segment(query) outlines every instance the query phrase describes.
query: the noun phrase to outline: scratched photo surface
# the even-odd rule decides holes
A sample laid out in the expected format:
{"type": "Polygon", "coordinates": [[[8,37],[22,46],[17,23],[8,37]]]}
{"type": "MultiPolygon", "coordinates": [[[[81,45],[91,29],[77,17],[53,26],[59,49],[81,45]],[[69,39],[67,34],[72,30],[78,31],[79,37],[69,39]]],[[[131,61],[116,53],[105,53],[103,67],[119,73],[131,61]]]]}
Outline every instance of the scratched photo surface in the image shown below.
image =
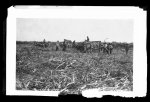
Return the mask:
{"type": "Polygon", "coordinates": [[[16,31],[17,35],[16,48],[16,90],[22,90],[45,91],[60,91],[60,94],[80,94],[84,90],[97,88],[102,91],[133,91],[133,49],[134,45],[133,40],[133,20],[129,19],[122,20],[120,19],[68,19],[28,18],[16,18],[16,31]]]}

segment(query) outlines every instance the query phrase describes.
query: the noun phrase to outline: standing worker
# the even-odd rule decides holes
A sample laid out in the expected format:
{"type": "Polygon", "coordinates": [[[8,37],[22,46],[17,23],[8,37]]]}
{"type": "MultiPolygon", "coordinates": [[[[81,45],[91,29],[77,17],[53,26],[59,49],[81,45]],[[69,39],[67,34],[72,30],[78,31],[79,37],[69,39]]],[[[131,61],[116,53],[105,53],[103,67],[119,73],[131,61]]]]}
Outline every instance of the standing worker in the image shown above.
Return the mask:
{"type": "Polygon", "coordinates": [[[129,49],[129,45],[127,44],[125,44],[125,48],[126,54],[127,56],[129,49]]]}
{"type": "Polygon", "coordinates": [[[56,44],[56,51],[60,50],[59,49],[59,41],[57,41],[56,44]]]}
{"type": "Polygon", "coordinates": [[[89,37],[87,35],[87,41],[89,41],[89,37]]]}
{"type": "Polygon", "coordinates": [[[67,48],[65,41],[63,43],[63,51],[66,51],[66,46],[67,48]]]}

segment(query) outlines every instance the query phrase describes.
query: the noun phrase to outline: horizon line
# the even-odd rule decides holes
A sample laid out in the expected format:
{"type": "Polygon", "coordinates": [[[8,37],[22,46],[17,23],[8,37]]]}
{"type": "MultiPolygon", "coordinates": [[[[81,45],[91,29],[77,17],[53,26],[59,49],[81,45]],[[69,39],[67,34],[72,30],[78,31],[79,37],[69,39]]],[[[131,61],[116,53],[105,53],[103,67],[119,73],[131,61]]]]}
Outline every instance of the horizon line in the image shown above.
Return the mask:
{"type": "MultiPolygon", "coordinates": [[[[32,40],[28,41],[20,40],[16,40],[16,42],[43,42],[43,39],[42,41],[40,40],[34,40],[30,41],[32,40]]],[[[124,43],[133,43],[133,42],[121,41],[123,42],[119,41],[100,41],[103,42],[111,42],[124,43]]],[[[58,42],[56,41],[48,41],[48,40],[45,42],[58,42]]],[[[82,41],[75,41],[78,42],[84,42],[82,41]]],[[[57,41],[62,42],[64,41],[59,41],[59,40],[57,41]]],[[[92,39],[91,41],[93,41],[92,39]]],[[[98,41],[97,39],[96,41],[98,41]]],[[[72,41],[72,40],[71,39],[71,41],[72,41]]]]}

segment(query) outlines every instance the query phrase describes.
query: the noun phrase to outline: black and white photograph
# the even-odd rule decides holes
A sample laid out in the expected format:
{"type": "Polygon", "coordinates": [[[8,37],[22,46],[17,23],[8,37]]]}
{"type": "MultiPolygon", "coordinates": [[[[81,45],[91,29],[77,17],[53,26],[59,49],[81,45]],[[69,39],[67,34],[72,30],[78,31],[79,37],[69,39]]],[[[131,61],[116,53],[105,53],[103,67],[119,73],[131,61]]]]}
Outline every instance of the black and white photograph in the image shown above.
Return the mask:
{"type": "MultiPolygon", "coordinates": [[[[110,11],[106,9],[106,11],[104,14],[101,9],[99,12],[97,8],[93,16],[92,8],[88,7],[87,9],[90,9],[89,12],[85,11],[86,7],[76,7],[77,9],[70,8],[65,7],[63,14],[62,11],[63,7],[60,8],[58,7],[55,12],[55,6],[52,10],[50,7],[50,14],[46,8],[44,13],[38,9],[34,9],[38,11],[36,12],[32,11],[33,9],[23,9],[13,8],[10,14],[13,21],[10,21],[8,15],[8,28],[14,27],[13,30],[8,31],[13,34],[7,34],[14,37],[7,37],[14,40],[8,44],[15,44],[8,47],[14,47],[14,49],[9,50],[10,54],[7,55],[9,60],[13,58],[15,59],[8,65],[7,70],[11,68],[8,67],[15,67],[7,72],[13,74],[13,75],[8,74],[9,78],[7,78],[7,82],[13,84],[11,90],[15,90],[18,96],[20,91],[25,95],[30,95],[33,91],[33,95],[38,95],[44,93],[53,92],[58,94],[56,95],[66,95],[73,94],[80,95],[85,93],[85,97],[89,92],[89,95],[95,92],[89,90],[96,90],[95,93],[99,92],[100,96],[95,96],[100,97],[103,92],[106,94],[110,92],[111,95],[121,95],[116,93],[122,92],[123,93],[127,93],[127,97],[132,97],[134,92],[137,88],[136,87],[136,81],[140,78],[134,76],[139,76],[138,71],[135,70],[142,70],[139,68],[141,66],[139,62],[134,62],[138,60],[135,56],[140,55],[134,53],[141,52],[135,49],[139,46],[145,48],[141,50],[145,51],[143,56],[143,63],[145,60],[146,54],[146,43],[144,43],[145,45],[138,45],[137,42],[140,42],[135,38],[137,37],[135,29],[138,30],[134,25],[138,24],[133,16],[128,15],[131,11],[126,13],[124,9],[122,11],[118,11],[114,13],[109,13],[110,11]],[[25,12],[22,15],[18,12],[25,12]],[[119,17],[115,14],[121,15],[119,17]],[[13,14],[15,10],[15,16],[13,14]],[[80,10],[80,13],[76,12],[80,10]],[[9,24],[15,24],[10,26],[9,24]],[[10,57],[11,54],[14,57],[10,57]],[[32,15],[31,11],[34,13],[32,15]],[[126,14],[127,16],[123,16],[126,14]]],[[[139,82],[142,84],[146,82],[146,75],[143,75],[143,83],[139,82]]],[[[140,73],[145,73],[146,68],[146,64],[144,62],[144,71],[140,73]]],[[[144,39],[146,40],[146,31],[145,36],[137,39],[144,39]]],[[[146,84],[145,84],[144,89],[145,89],[144,94],[145,95],[146,88],[146,84]]],[[[42,94],[46,96],[48,95],[42,94]]]]}

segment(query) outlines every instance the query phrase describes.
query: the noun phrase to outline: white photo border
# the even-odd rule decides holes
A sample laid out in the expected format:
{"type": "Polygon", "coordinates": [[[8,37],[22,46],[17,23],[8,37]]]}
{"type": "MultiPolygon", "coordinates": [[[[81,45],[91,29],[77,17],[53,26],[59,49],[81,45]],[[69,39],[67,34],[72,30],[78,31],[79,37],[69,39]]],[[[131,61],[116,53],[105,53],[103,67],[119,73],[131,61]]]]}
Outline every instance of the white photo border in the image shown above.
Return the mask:
{"type": "Polygon", "coordinates": [[[133,58],[133,91],[129,92],[120,91],[114,92],[109,91],[99,92],[96,89],[92,90],[87,90],[87,92],[83,92],[83,94],[87,97],[91,97],[93,96],[100,97],[103,95],[111,95],[129,97],[141,97],[146,96],[147,88],[147,62],[146,41],[146,11],[137,7],[97,7],[89,6],[85,7],[81,6],[77,6],[65,7],[67,6],[61,7],[57,7],[53,6],[55,7],[45,8],[38,7],[34,8],[16,8],[12,7],[8,8],[7,29],[7,40],[6,38],[7,43],[6,48],[6,94],[9,95],[28,95],[49,96],[57,96],[59,92],[55,91],[56,92],[40,91],[26,91],[16,90],[16,56],[16,18],[51,18],[51,19],[55,18],[60,18],[85,19],[133,19],[134,23],[133,44],[134,48],[133,53],[134,51],[133,58]]]}

